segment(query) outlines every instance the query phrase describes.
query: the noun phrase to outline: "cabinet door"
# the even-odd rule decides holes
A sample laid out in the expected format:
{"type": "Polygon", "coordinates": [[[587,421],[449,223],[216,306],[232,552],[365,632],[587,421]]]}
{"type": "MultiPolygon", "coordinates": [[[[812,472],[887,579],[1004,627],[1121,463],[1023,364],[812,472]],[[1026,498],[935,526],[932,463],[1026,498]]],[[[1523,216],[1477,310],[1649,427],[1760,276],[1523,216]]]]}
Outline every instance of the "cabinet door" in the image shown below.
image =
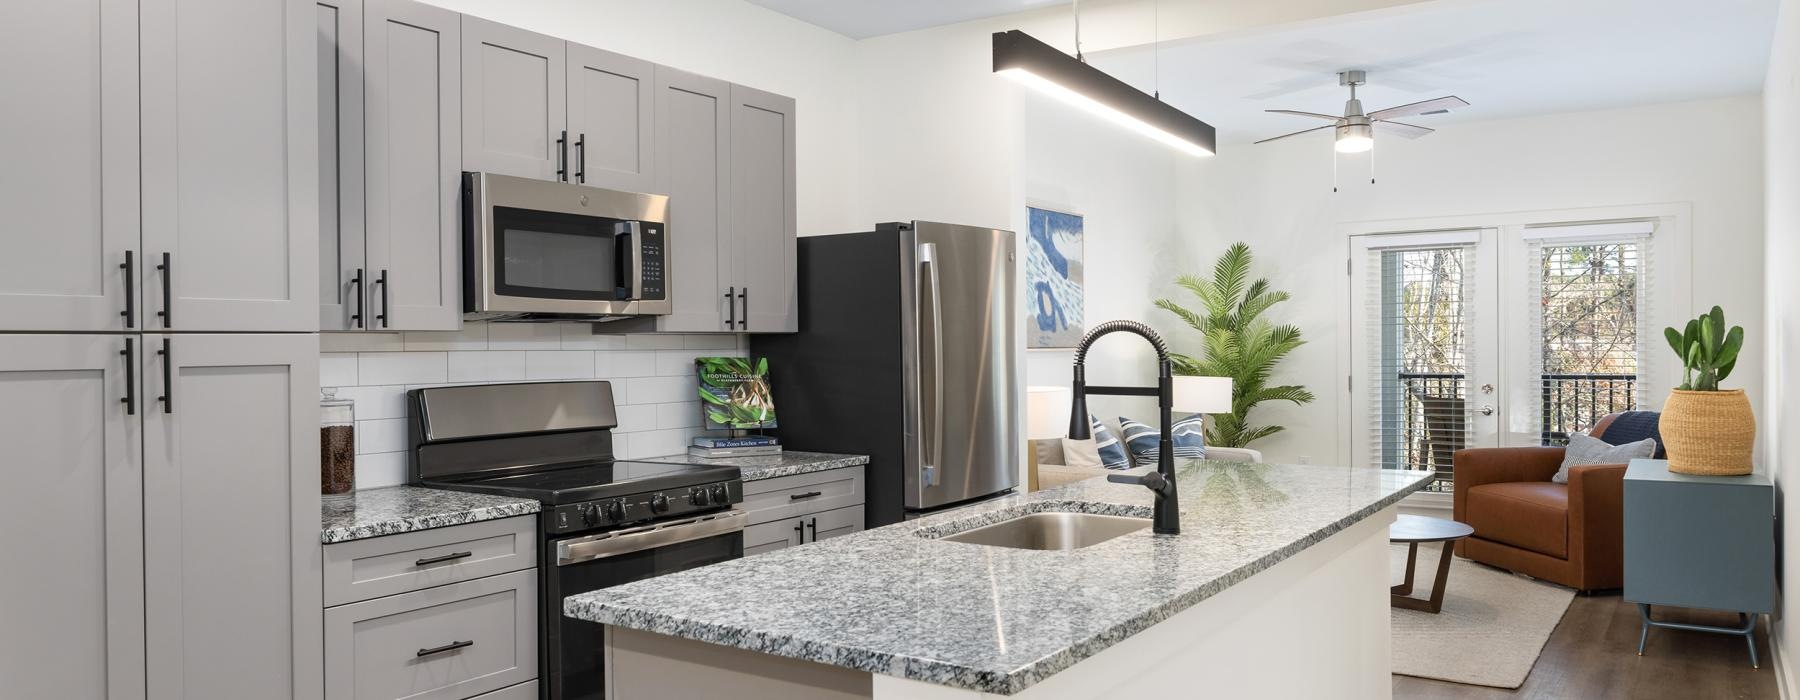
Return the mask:
{"type": "Polygon", "coordinates": [[[142,215],[144,264],[145,328],[202,331],[310,331],[318,326],[318,253],[317,6],[309,0],[141,0],[142,215]]]}
{"type": "Polygon", "coordinates": [[[146,409],[126,367],[141,348],[136,336],[0,335],[0,444],[7,446],[7,490],[15,495],[0,512],[0,547],[10,563],[0,571],[0,678],[6,679],[2,696],[23,698],[104,698],[115,700],[143,697],[144,649],[141,515],[140,414],[146,409]],[[123,402],[130,395],[136,406],[123,402]]]}
{"type": "MultiPolygon", "coordinates": [[[[10,2],[0,5],[0,65],[10,66],[4,77],[6,109],[0,110],[0,149],[9,174],[0,190],[0,204],[9,219],[0,236],[0,330],[118,330],[127,328],[126,255],[134,254],[139,236],[138,185],[137,35],[138,9],[136,0],[69,0],[50,3],[10,2]]],[[[131,272],[141,279],[142,265],[131,272]]]]}
{"type": "Polygon", "coordinates": [[[250,686],[260,698],[313,698],[323,691],[322,633],[318,530],[318,348],[316,335],[192,335],[147,335],[144,417],[144,572],[149,640],[147,685],[151,700],[243,698],[250,686]]]}
{"type": "Polygon", "coordinates": [[[744,555],[748,556],[798,545],[802,543],[805,530],[805,519],[787,519],[747,527],[744,531],[744,555]]]}
{"type": "Polygon", "coordinates": [[[794,100],[738,85],[731,85],[731,236],[734,241],[735,278],[741,294],[739,311],[748,321],[742,329],[751,332],[791,332],[798,331],[796,275],[796,200],[794,100]]]}
{"type": "Polygon", "coordinates": [[[635,192],[651,192],[655,189],[656,141],[654,114],[656,66],[648,62],[578,44],[568,43],[568,124],[571,160],[569,181],[600,187],[635,192]]]}
{"type": "Polygon", "coordinates": [[[656,192],[670,195],[669,245],[672,313],[658,319],[659,331],[732,331],[736,298],[725,296],[732,284],[732,249],[729,235],[731,139],[729,83],[664,67],[657,67],[656,99],[659,168],[656,192]]]}
{"type": "Polygon", "coordinates": [[[462,169],[551,180],[566,180],[565,41],[466,15],[462,17],[462,120],[463,138],[462,169]]]}
{"type": "Polygon", "coordinates": [[[461,320],[459,199],[461,166],[460,37],[461,17],[456,12],[405,0],[368,0],[366,20],[367,248],[368,329],[375,330],[457,330],[461,320]]]}
{"type": "Polygon", "coordinates": [[[323,330],[348,330],[366,327],[361,301],[364,290],[360,275],[365,265],[364,236],[364,119],[363,40],[364,16],[362,0],[321,0],[316,4],[318,77],[319,237],[319,327],[323,330]]]}
{"type": "Polygon", "coordinates": [[[864,529],[864,510],[862,506],[855,506],[815,514],[807,517],[808,541],[814,542],[854,533],[864,529]]]}

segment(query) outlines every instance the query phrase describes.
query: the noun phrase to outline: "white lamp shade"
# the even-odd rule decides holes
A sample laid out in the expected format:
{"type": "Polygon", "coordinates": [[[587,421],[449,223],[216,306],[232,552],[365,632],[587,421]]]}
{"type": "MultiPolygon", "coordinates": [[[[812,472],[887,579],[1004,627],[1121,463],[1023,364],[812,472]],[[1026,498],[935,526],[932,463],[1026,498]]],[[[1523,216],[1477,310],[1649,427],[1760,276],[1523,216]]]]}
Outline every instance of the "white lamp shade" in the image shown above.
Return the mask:
{"type": "Polygon", "coordinates": [[[1027,390],[1027,430],[1029,439],[1045,439],[1063,437],[1068,433],[1072,398],[1071,389],[1057,386],[1030,386],[1027,390]]]}
{"type": "Polygon", "coordinates": [[[1181,412],[1213,414],[1231,412],[1233,407],[1233,383],[1230,377],[1176,376],[1173,380],[1173,409],[1181,412]]]}

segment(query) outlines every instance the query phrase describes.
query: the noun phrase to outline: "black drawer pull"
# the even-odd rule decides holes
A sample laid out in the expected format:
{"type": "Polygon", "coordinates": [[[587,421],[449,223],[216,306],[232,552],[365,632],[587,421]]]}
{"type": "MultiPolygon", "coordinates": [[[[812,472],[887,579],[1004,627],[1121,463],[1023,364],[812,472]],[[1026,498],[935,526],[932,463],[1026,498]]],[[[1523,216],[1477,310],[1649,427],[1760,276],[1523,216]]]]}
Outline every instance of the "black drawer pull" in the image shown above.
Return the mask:
{"type": "Polygon", "coordinates": [[[124,272],[125,298],[125,309],[120,314],[125,320],[125,329],[134,328],[136,315],[134,301],[137,293],[135,277],[135,271],[134,252],[128,249],[125,253],[125,262],[119,266],[124,272]]]}
{"type": "Polygon", "coordinates": [[[453,641],[452,643],[437,647],[427,649],[423,648],[419,649],[417,653],[418,658],[456,650],[472,646],[474,642],[471,640],[466,641],[453,641]]]}
{"type": "Polygon", "coordinates": [[[800,500],[823,495],[821,491],[811,491],[809,492],[790,495],[790,500],[800,500]]]}
{"type": "Polygon", "coordinates": [[[418,559],[415,563],[415,566],[424,566],[456,560],[472,556],[472,552],[468,551],[449,553],[441,556],[418,559]]]}
{"type": "Polygon", "coordinates": [[[172,328],[172,278],[173,274],[172,259],[172,254],[165,251],[162,255],[162,263],[155,268],[161,272],[163,310],[157,312],[157,316],[161,317],[163,328],[172,328]]]}

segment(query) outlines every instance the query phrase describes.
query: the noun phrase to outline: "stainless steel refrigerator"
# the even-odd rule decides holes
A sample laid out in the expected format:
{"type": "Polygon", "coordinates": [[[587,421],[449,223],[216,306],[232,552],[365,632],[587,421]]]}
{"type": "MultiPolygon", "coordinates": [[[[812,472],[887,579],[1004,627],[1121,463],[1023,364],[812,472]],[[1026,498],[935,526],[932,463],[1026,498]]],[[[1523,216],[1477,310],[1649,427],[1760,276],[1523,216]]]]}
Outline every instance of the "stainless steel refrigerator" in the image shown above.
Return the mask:
{"type": "Polygon", "coordinates": [[[751,336],[752,354],[769,358],[771,386],[784,449],[866,454],[873,458],[866,471],[866,523],[872,527],[900,521],[908,514],[978,500],[1016,487],[1020,452],[1016,434],[1021,364],[1016,346],[1015,234],[1009,231],[922,221],[879,225],[875,231],[799,238],[798,245],[799,333],[751,336]]]}

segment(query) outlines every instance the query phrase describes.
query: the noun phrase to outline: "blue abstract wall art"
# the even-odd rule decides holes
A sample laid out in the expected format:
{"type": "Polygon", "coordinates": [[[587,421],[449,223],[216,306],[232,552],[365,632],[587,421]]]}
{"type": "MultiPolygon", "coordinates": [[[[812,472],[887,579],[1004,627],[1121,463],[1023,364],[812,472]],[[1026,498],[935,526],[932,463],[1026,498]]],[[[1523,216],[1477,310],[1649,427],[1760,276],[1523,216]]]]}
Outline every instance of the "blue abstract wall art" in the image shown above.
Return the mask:
{"type": "Polygon", "coordinates": [[[1028,348],[1073,348],[1084,334],[1084,221],[1081,215],[1028,206],[1029,218],[1025,271],[1028,348]]]}

